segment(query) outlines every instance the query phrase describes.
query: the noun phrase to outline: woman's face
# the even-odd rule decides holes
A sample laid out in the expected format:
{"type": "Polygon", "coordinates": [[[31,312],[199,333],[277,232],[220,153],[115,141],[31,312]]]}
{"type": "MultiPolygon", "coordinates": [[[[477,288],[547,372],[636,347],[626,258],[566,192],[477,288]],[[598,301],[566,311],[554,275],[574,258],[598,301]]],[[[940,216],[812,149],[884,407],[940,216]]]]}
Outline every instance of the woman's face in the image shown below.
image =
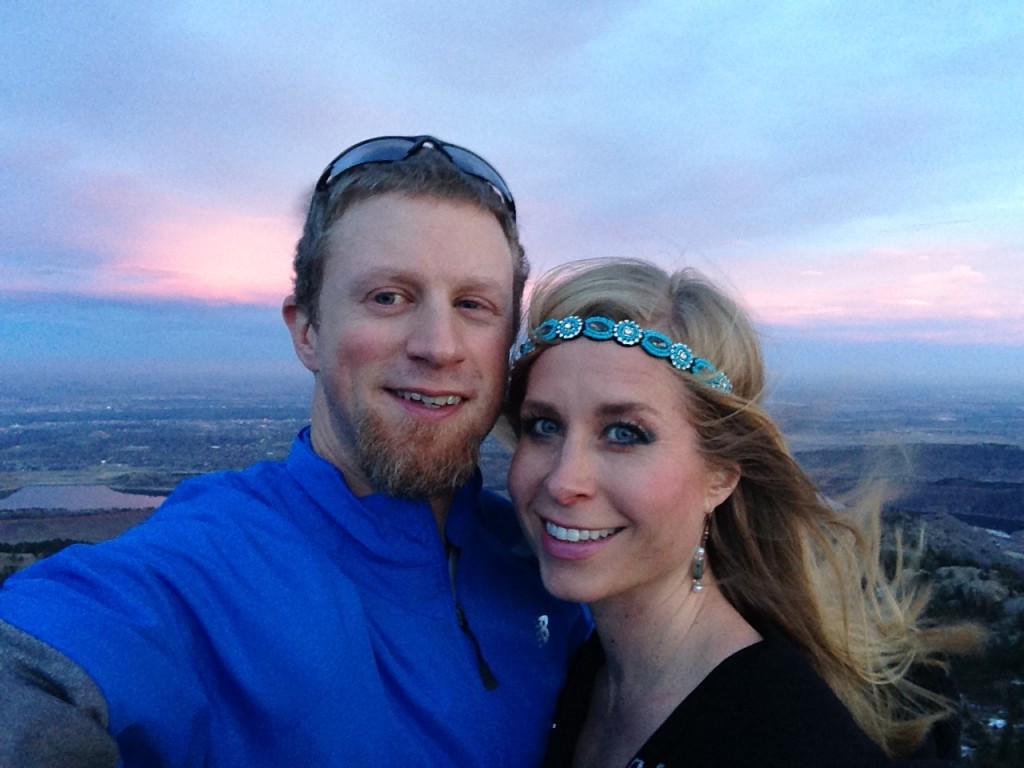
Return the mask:
{"type": "Polygon", "coordinates": [[[566,600],[593,603],[611,598],[665,595],[665,590],[690,589],[692,556],[701,536],[704,516],[730,494],[736,480],[734,473],[710,470],[697,450],[697,434],[687,415],[685,388],[668,362],[614,343],[578,339],[545,349],[531,368],[521,410],[522,434],[509,471],[509,487],[523,528],[539,558],[543,581],[550,592],[566,600]]]}

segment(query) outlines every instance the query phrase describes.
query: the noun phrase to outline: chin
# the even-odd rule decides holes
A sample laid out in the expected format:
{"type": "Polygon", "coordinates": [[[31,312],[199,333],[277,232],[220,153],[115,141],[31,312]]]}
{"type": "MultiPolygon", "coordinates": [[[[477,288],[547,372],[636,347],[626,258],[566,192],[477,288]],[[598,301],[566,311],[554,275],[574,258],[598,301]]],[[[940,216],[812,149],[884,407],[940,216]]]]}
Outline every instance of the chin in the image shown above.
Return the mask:
{"type": "Polygon", "coordinates": [[[600,598],[593,588],[593,584],[587,584],[582,574],[574,574],[556,573],[542,567],[541,572],[542,581],[547,591],[555,597],[568,602],[581,603],[588,603],[600,598]]]}

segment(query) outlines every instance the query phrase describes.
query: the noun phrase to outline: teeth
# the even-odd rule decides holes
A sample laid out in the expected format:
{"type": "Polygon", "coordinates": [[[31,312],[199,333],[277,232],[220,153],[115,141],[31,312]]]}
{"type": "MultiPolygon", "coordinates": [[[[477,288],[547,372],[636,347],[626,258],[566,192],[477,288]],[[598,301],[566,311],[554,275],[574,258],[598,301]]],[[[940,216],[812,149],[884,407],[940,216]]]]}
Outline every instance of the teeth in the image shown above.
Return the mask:
{"type": "Polygon", "coordinates": [[[454,405],[461,402],[462,398],[454,395],[440,396],[435,397],[420,394],[416,392],[398,391],[397,393],[401,398],[412,401],[419,402],[429,407],[438,408],[454,405]]]}
{"type": "Polygon", "coordinates": [[[592,541],[606,538],[618,532],[621,528],[610,528],[593,530],[589,529],[565,528],[546,521],[545,526],[548,534],[561,541],[575,542],[584,541],[592,541]]]}

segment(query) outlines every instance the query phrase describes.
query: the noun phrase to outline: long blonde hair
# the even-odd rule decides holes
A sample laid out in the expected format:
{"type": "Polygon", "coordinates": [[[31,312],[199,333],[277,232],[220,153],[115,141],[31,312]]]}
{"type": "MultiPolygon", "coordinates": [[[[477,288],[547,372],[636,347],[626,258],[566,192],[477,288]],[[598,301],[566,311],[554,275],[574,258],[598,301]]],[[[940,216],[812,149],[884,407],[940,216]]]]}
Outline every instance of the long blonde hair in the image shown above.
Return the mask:
{"type": "MultiPolygon", "coordinates": [[[[928,590],[913,583],[899,555],[893,576],[887,575],[880,561],[880,499],[871,500],[855,510],[838,512],[821,494],[790,453],[779,430],[763,407],[764,366],[759,339],[744,309],[693,269],[669,273],[654,264],[634,259],[595,259],[566,264],[542,277],[531,296],[526,326],[530,330],[549,318],[604,316],[614,321],[629,319],[681,341],[730,377],[732,392],[723,392],[686,373],[680,373],[689,412],[700,437],[700,450],[711,467],[739,468],[740,480],[733,494],[714,511],[707,562],[725,596],[744,617],[774,623],[805,651],[808,660],[844,703],[865,732],[892,756],[904,756],[920,743],[931,725],[951,711],[952,702],[912,681],[911,670],[921,664],[938,664],[935,654],[966,647],[978,638],[970,629],[951,631],[924,628],[922,617],[928,590]]],[[[515,363],[512,374],[507,415],[518,435],[517,413],[526,389],[529,367],[545,347],[541,346],[515,363]]]]}

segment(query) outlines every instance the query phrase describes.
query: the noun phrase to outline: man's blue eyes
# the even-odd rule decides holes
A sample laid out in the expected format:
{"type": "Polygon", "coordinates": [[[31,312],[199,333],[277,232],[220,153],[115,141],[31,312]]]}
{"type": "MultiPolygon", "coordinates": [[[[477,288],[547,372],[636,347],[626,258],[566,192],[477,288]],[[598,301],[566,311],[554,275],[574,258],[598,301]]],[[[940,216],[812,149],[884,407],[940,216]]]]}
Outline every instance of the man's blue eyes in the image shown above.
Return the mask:
{"type": "MultiPolygon", "coordinates": [[[[382,291],[373,294],[372,301],[377,304],[383,306],[393,306],[402,302],[404,298],[401,293],[394,291],[382,291]]],[[[461,309],[470,310],[477,310],[483,307],[483,302],[473,299],[465,299],[456,302],[456,306],[461,309]]]]}

